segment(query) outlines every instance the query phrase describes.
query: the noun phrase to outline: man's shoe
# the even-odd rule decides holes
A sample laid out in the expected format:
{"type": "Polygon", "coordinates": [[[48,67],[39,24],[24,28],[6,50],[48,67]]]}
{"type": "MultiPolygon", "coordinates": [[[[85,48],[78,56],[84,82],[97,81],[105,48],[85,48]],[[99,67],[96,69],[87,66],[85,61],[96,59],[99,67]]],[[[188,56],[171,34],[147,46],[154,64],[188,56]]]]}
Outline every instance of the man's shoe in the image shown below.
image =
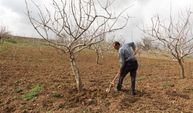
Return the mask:
{"type": "Polygon", "coordinates": [[[114,92],[115,91],[116,92],[120,92],[122,90],[120,89],[115,88],[114,92]]]}
{"type": "Polygon", "coordinates": [[[130,93],[131,95],[135,95],[137,94],[133,91],[131,91],[130,93]]]}

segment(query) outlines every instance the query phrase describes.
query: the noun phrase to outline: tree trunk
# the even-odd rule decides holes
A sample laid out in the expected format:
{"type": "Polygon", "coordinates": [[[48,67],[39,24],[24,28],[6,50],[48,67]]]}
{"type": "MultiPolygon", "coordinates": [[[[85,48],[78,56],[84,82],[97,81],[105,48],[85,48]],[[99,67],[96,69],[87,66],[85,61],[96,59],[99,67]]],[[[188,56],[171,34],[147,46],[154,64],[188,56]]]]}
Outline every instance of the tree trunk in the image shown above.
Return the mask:
{"type": "Polygon", "coordinates": [[[178,63],[179,63],[181,69],[180,74],[181,78],[184,79],[185,77],[185,72],[183,63],[182,59],[178,59],[178,63]]]}
{"type": "Polygon", "coordinates": [[[99,64],[99,59],[100,57],[99,50],[96,49],[95,51],[97,56],[96,57],[96,63],[99,64]]]}
{"type": "Polygon", "coordinates": [[[80,76],[79,68],[77,66],[76,61],[74,55],[75,54],[70,54],[70,58],[71,66],[72,71],[75,77],[76,85],[78,91],[80,92],[82,89],[82,82],[80,76]]]}
{"type": "Polygon", "coordinates": [[[4,39],[0,38],[0,44],[3,44],[3,40],[4,39]]]}

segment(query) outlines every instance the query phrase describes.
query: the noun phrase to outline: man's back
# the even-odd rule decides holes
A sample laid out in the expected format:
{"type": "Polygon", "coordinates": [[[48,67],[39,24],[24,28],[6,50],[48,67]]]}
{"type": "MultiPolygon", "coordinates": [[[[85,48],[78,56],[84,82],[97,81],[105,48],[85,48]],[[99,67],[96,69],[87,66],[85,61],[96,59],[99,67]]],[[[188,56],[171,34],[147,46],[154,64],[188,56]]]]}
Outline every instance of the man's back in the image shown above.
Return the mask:
{"type": "Polygon", "coordinates": [[[119,55],[121,62],[125,61],[125,62],[130,60],[134,60],[135,59],[134,50],[133,50],[135,47],[134,43],[129,43],[122,45],[122,46],[119,50],[119,55]]]}

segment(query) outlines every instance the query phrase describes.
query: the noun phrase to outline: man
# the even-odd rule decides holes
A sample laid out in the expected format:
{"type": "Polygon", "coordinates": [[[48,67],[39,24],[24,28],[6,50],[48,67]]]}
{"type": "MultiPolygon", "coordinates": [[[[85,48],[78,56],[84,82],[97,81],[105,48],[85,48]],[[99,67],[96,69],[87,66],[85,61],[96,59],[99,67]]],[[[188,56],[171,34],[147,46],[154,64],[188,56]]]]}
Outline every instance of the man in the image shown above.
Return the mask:
{"type": "Polygon", "coordinates": [[[121,91],[123,81],[126,75],[130,72],[131,80],[131,95],[135,95],[135,86],[136,78],[136,74],[138,67],[138,63],[136,58],[135,57],[135,52],[136,48],[134,42],[128,43],[121,46],[122,45],[118,42],[114,42],[114,44],[113,45],[116,50],[118,50],[120,62],[120,67],[119,74],[120,74],[118,82],[116,89],[117,91],[121,91]]]}

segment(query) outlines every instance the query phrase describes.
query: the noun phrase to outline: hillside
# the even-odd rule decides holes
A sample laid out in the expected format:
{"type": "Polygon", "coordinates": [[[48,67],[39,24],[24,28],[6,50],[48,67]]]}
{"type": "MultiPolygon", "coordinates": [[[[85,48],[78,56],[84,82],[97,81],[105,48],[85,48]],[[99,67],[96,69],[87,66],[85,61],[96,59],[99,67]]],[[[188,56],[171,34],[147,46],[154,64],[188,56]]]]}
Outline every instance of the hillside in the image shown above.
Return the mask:
{"type": "Polygon", "coordinates": [[[117,113],[145,113],[143,112],[152,113],[158,112],[171,113],[191,113],[193,110],[193,85],[192,87],[193,79],[193,63],[191,60],[185,62],[186,70],[186,79],[179,79],[179,68],[176,62],[172,60],[163,58],[163,56],[154,56],[150,54],[151,57],[144,53],[139,57],[138,55],[138,60],[140,65],[137,76],[137,95],[133,96],[129,95],[130,77],[127,76],[124,83],[124,91],[117,93],[112,90],[110,93],[106,93],[105,90],[116,73],[119,67],[117,55],[114,53],[109,53],[105,54],[103,59],[99,62],[103,63],[99,65],[95,63],[95,55],[93,51],[84,51],[78,55],[78,64],[84,85],[84,89],[81,93],[77,93],[75,86],[74,77],[71,72],[69,63],[67,59],[68,55],[64,54],[57,50],[48,46],[41,44],[45,42],[34,40],[20,39],[12,39],[7,41],[3,44],[0,44],[0,113],[110,113],[108,112],[117,113]]]}

